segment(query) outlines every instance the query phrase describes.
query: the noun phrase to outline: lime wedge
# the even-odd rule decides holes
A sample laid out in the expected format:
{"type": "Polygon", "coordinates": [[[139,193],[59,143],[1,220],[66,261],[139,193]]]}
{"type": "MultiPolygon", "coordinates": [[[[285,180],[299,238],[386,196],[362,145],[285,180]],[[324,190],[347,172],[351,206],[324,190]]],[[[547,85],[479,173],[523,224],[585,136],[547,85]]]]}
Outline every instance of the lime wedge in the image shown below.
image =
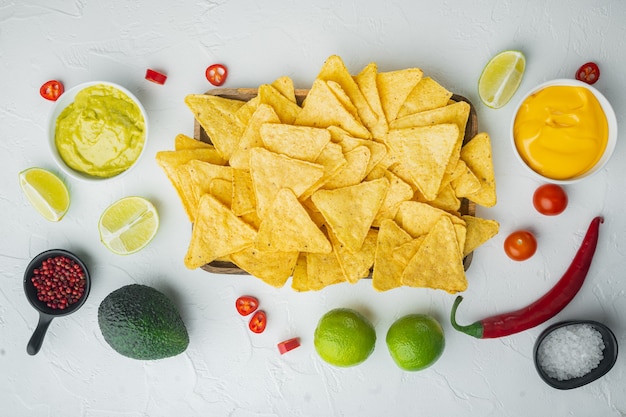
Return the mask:
{"type": "Polygon", "coordinates": [[[103,213],[100,218],[98,226],[101,241],[108,249],[117,254],[124,255],[135,253],[147,246],[157,233],[159,226],[159,219],[158,214],[153,204],[144,198],[133,196],[123,198],[110,205],[103,213]]]}
{"type": "Polygon", "coordinates": [[[35,209],[47,220],[55,222],[60,221],[67,212],[70,204],[70,199],[68,190],[64,182],[52,172],[34,166],[19,173],[19,177],[20,185],[28,200],[35,209]]]}
{"type": "Polygon", "coordinates": [[[478,90],[479,96],[486,106],[497,109],[508,103],[517,90],[522,80],[525,69],[526,60],[522,52],[513,50],[508,50],[500,53],[493,57],[487,64],[483,70],[478,83],[478,90]]]}

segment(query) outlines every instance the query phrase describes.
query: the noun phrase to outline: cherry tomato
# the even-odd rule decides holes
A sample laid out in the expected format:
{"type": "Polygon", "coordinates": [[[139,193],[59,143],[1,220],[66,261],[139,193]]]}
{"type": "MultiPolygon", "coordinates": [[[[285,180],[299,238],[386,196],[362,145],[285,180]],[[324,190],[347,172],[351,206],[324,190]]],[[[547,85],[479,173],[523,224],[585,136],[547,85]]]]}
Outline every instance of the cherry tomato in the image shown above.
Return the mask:
{"type": "Polygon", "coordinates": [[[50,80],[43,84],[40,88],[40,94],[43,98],[51,101],[55,101],[62,95],[64,91],[64,87],[62,83],[56,80],[50,80]]]}
{"type": "Polygon", "coordinates": [[[598,65],[592,62],[588,62],[581,66],[576,73],[576,78],[577,80],[585,82],[589,84],[594,84],[599,79],[600,75],[600,71],[598,65]]]}
{"type": "Polygon", "coordinates": [[[162,85],[164,84],[167,78],[168,77],[164,74],[160,72],[151,69],[147,69],[145,77],[147,80],[153,82],[157,84],[162,85]]]}
{"type": "Polygon", "coordinates": [[[249,296],[240,296],[236,301],[236,308],[239,314],[243,316],[247,316],[257,310],[259,305],[258,301],[255,297],[249,296]]]}
{"type": "Polygon", "coordinates": [[[254,314],[249,323],[249,328],[252,332],[257,333],[261,333],[266,329],[267,320],[265,312],[260,310],[254,314]]]}
{"type": "Polygon", "coordinates": [[[206,70],[205,74],[208,81],[215,86],[219,86],[223,85],[226,80],[228,73],[227,69],[224,65],[220,64],[211,64],[206,70]]]}
{"type": "Polygon", "coordinates": [[[523,261],[528,259],[533,256],[537,248],[537,243],[533,234],[527,231],[521,230],[512,233],[504,240],[504,247],[505,253],[512,259],[516,261],[523,261]]]}
{"type": "Polygon", "coordinates": [[[536,189],[533,196],[533,204],[536,210],[543,215],[552,216],[562,213],[566,208],[568,204],[568,197],[563,188],[555,184],[544,184],[536,189]]]}
{"type": "Polygon", "coordinates": [[[282,342],[277,345],[280,353],[281,355],[290,351],[300,346],[300,339],[296,337],[282,342]]]}

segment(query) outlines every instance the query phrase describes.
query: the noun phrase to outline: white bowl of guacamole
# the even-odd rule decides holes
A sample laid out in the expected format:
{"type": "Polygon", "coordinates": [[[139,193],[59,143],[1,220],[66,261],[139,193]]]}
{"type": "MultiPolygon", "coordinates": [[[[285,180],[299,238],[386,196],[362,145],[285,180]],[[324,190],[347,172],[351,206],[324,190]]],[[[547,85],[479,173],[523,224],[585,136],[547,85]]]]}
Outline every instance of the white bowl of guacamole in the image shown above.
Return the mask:
{"type": "Polygon", "coordinates": [[[129,91],[123,87],[113,83],[102,81],[95,81],[81,84],[65,92],[56,102],[49,119],[49,140],[53,158],[65,173],[77,179],[98,181],[118,177],[128,172],[136,165],[144,151],[148,132],[148,121],[145,109],[136,97],[129,91]]]}

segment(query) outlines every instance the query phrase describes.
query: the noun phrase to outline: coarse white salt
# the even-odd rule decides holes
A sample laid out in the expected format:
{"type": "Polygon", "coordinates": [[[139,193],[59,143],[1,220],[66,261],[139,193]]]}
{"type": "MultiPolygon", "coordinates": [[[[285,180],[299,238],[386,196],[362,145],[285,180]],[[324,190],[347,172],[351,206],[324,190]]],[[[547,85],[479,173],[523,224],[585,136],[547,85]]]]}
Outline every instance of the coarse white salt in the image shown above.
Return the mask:
{"type": "Polygon", "coordinates": [[[538,349],[538,363],[548,376],[561,381],[584,376],[599,365],[603,357],[604,344],[601,333],[590,324],[573,324],[558,328],[547,335],[541,343],[538,349]]]}

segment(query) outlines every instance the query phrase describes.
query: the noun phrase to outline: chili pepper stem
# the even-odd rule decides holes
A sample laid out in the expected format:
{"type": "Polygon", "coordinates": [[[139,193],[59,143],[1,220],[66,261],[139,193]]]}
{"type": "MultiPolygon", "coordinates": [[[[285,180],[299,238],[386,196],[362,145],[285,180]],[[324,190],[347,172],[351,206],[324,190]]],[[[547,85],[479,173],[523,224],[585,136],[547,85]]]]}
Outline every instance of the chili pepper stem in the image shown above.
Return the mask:
{"type": "Polygon", "coordinates": [[[451,313],[451,318],[450,316],[452,326],[458,331],[465,333],[476,338],[483,338],[483,327],[482,322],[478,321],[469,325],[460,326],[456,321],[456,312],[459,305],[463,299],[462,295],[457,297],[454,302],[451,313]]]}

